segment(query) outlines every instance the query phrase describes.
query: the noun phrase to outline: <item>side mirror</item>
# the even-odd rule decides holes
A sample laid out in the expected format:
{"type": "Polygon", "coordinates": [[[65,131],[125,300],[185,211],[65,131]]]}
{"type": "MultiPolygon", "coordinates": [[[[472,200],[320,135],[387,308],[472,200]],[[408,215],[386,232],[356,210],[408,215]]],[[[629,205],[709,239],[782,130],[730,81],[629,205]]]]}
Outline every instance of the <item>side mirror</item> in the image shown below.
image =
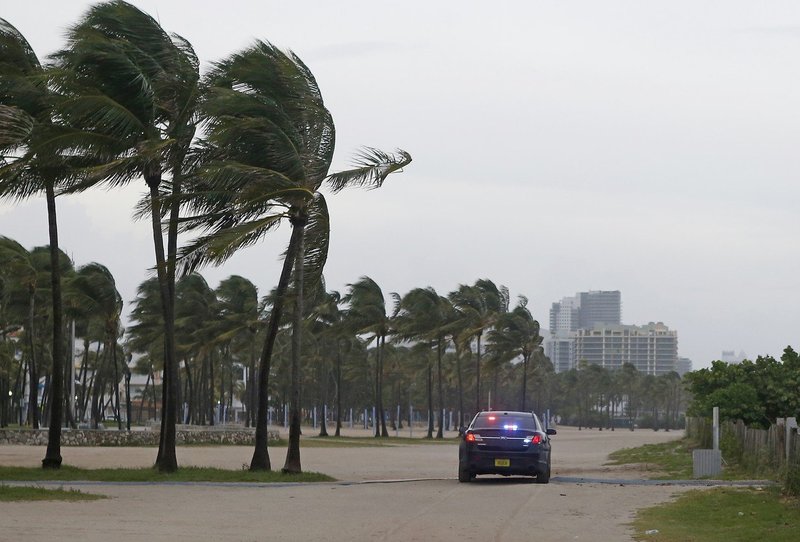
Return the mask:
{"type": "Polygon", "coordinates": [[[466,428],[465,426],[461,426],[458,428],[458,432],[459,436],[464,436],[464,435],[466,432],[466,428]]]}
{"type": "Polygon", "coordinates": [[[557,433],[556,429],[552,428],[548,428],[547,430],[546,428],[546,434],[549,435],[556,435],[557,433]]]}

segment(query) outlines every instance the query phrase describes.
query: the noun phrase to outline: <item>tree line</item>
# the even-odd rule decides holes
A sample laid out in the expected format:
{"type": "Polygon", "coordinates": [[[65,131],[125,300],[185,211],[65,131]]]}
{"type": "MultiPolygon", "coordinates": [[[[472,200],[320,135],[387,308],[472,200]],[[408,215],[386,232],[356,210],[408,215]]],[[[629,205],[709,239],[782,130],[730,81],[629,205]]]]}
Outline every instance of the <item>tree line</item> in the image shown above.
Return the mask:
{"type": "MultiPolygon", "coordinates": [[[[441,438],[449,420],[445,412],[455,412],[454,424],[464,424],[472,413],[488,407],[552,412],[563,421],[585,427],[632,427],[637,423],[659,428],[677,427],[682,401],[680,380],[675,373],[658,377],[643,375],[629,364],[614,372],[591,364],[557,375],[542,349],[542,337],[522,295],[511,309],[508,290],[487,279],[460,285],[446,295],[440,295],[431,287],[415,288],[404,294],[385,293],[373,279],[362,277],[342,293],[324,290],[324,280],[306,294],[300,378],[301,413],[325,412],[331,404],[335,433],[340,434],[344,411],[377,408],[376,436],[388,436],[387,424],[396,429],[409,422],[412,404],[427,411],[427,436],[441,438]]],[[[258,401],[258,347],[263,342],[274,301],[274,291],[261,297],[252,281],[240,276],[227,277],[213,290],[197,271],[177,280],[175,341],[179,368],[179,423],[212,424],[239,399],[245,406],[245,424],[255,426],[258,401]]],[[[157,278],[148,279],[139,286],[127,330],[120,323],[122,303],[111,273],[97,262],[76,268],[63,253],[66,315],[83,345],[77,376],[77,418],[99,425],[109,409],[121,429],[119,386],[128,368],[127,360],[134,356],[133,372],[148,376],[137,410],[155,414],[158,395],[154,376],[163,372],[164,342],[157,278]]],[[[20,394],[27,373],[31,382],[38,382],[36,366],[49,376],[52,356],[30,346],[49,343],[49,307],[38,284],[49,284],[44,246],[28,252],[6,237],[0,241],[0,255],[3,302],[0,308],[4,330],[23,330],[14,341],[4,340],[4,348],[13,347],[19,355],[5,355],[0,385],[17,390],[16,414],[21,415],[20,394]]],[[[289,316],[279,323],[267,395],[268,405],[281,421],[288,416],[283,410],[290,400],[293,326],[289,316]]],[[[36,425],[37,397],[30,393],[29,422],[36,425]]],[[[328,432],[323,418],[320,435],[328,432]]],[[[48,400],[37,401],[47,410],[48,400]]]]}
{"type": "Polygon", "coordinates": [[[721,420],[741,420],[748,426],[765,429],[782,417],[800,416],[800,355],[788,345],[778,361],[770,355],[758,356],[755,361],[745,360],[734,365],[715,360],[711,366],[688,374],[686,378],[686,386],[694,398],[688,409],[688,415],[711,418],[713,406],[719,407],[721,420]]]}

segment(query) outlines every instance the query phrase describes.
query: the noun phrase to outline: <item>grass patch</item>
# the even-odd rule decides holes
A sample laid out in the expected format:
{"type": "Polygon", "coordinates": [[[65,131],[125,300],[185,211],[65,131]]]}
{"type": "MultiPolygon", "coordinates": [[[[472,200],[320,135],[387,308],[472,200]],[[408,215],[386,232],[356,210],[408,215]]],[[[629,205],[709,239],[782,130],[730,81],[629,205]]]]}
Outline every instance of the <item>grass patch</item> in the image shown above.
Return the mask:
{"type": "Polygon", "coordinates": [[[244,469],[238,470],[229,470],[212,468],[184,467],[173,473],[160,473],[155,468],[115,469],[82,469],[65,465],[58,469],[43,469],[39,467],[0,467],[0,480],[35,481],[91,481],[114,482],[244,482],[267,483],[308,482],[321,482],[334,481],[334,478],[324,474],[313,472],[306,472],[299,474],[284,474],[279,471],[253,472],[244,469]]]}
{"type": "Polygon", "coordinates": [[[722,488],[691,491],[680,496],[675,502],[640,511],[632,525],[636,531],[635,540],[697,542],[727,542],[745,540],[767,540],[771,542],[796,541],[800,530],[800,501],[783,497],[777,487],[767,487],[762,489],[722,488]],[[657,534],[645,534],[649,530],[658,530],[657,534]]]}
{"type": "Polygon", "coordinates": [[[91,501],[106,498],[105,496],[101,495],[83,493],[77,490],[71,489],[66,490],[62,488],[52,489],[48,489],[40,487],[16,486],[8,486],[4,484],[0,484],[0,502],[35,501],[48,501],[52,500],[69,501],[91,501]]]}
{"type": "Polygon", "coordinates": [[[650,444],[635,448],[628,448],[616,451],[609,455],[610,461],[607,465],[642,464],[646,471],[652,471],[653,479],[691,479],[693,474],[692,451],[696,446],[686,438],[678,440],[655,444],[650,444]]]}

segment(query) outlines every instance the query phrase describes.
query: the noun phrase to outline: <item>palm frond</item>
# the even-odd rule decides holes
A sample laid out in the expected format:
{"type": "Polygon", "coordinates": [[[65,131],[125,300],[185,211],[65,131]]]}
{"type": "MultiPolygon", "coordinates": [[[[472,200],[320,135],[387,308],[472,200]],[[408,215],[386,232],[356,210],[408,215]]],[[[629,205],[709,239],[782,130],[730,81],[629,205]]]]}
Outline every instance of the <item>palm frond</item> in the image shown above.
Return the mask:
{"type": "Polygon", "coordinates": [[[278,227],[284,215],[278,214],[269,216],[216,231],[211,234],[200,237],[179,251],[177,267],[181,275],[185,275],[207,264],[221,264],[233,255],[236,251],[254,244],[270,231],[278,227]]]}
{"type": "Polygon", "coordinates": [[[18,148],[31,134],[34,128],[35,120],[26,112],[16,107],[0,104],[0,153],[5,149],[11,149],[18,148]]]}
{"type": "Polygon", "coordinates": [[[328,257],[330,230],[329,214],[326,202],[322,194],[317,193],[309,207],[309,216],[305,231],[304,277],[306,287],[310,290],[316,287],[323,279],[323,270],[328,257]]]}
{"type": "Polygon", "coordinates": [[[353,163],[353,169],[329,175],[325,180],[331,190],[336,193],[348,187],[363,187],[369,189],[379,188],[389,174],[400,171],[412,161],[411,155],[405,151],[398,149],[393,153],[389,153],[370,147],[366,147],[357,153],[353,163]]]}

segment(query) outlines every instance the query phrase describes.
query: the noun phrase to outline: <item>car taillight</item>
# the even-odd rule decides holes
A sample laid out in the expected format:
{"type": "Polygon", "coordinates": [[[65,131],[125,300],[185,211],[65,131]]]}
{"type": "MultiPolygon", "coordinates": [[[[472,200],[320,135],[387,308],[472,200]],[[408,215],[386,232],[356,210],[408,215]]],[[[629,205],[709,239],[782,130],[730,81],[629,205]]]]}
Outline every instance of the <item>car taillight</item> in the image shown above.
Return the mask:
{"type": "Polygon", "coordinates": [[[479,434],[471,433],[466,433],[465,438],[466,442],[478,442],[483,440],[479,434]]]}
{"type": "Polygon", "coordinates": [[[535,434],[526,438],[525,440],[530,442],[530,444],[539,444],[542,440],[540,435],[539,434],[535,434]]]}

